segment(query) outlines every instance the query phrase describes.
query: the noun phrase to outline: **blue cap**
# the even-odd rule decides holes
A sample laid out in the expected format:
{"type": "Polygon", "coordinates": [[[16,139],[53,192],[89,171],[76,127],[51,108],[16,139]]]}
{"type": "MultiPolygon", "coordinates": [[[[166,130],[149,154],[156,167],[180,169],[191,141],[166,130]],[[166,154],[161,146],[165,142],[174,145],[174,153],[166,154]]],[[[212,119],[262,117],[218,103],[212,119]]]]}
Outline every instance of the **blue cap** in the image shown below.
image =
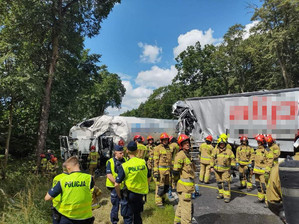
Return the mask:
{"type": "Polygon", "coordinates": [[[118,145],[115,145],[114,148],[115,151],[123,151],[123,147],[118,145]]]}
{"type": "Polygon", "coordinates": [[[129,151],[136,151],[137,150],[137,146],[136,142],[132,141],[128,143],[128,147],[127,145],[129,151]]]}

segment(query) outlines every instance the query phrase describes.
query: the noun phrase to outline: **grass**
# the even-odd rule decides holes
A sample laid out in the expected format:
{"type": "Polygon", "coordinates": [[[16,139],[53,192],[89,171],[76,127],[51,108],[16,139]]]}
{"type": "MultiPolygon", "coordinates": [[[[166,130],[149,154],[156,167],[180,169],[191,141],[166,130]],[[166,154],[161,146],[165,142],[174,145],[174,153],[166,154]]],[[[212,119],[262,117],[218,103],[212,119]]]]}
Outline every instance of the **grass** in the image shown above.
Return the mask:
{"type": "MultiPolygon", "coordinates": [[[[10,165],[6,180],[0,180],[0,224],[51,224],[51,203],[43,201],[45,194],[51,186],[52,180],[33,173],[33,165],[28,162],[15,161],[10,165]]],[[[157,208],[155,204],[154,195],[155,186],[153,182],[150,185],[150,192],[149,192],[142,216],[144,224],[149,224],[153,223],[158,224],[164,224],[173,223],[174,217],[174,213],[173,206],[168,203],[164,209],[157,208]]],[[[106,224],[110,223],[110,212],[111,208],[110,195],[110,191],[105,188],[105,177],[101,177],[96,179],[96,184],[102,191],[100,203],[101,203],[101,207],[93,211],[93,215],[95,216],[95,224],[106,224]]],[[[122,218],[119,214],[120,222],[118,223],[124,223],[122,218]]]]}

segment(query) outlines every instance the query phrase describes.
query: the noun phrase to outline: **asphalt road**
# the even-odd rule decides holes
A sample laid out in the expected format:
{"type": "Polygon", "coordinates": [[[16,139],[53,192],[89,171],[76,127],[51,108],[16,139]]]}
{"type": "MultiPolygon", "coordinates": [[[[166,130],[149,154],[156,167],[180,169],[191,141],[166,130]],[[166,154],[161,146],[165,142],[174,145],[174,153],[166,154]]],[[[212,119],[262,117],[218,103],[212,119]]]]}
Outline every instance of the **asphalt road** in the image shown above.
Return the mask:
{"type": "Polygon", "coordinates": [[[257,200],[257,191],[254,184],[254,190],[247,195],[247,191],[238,189],[239,184],[238,177],[234,178],[231,187],[232,192],[231,203],[226,203],[221,199],[216,199],[217,193],[217,187],[215,181],[212,181],[211,184],[206,185],[204,184],[200,185],[200,193],[202,194],[193,201],[194,209],[194,223],[202,224],[225,224],[234,223],[249,224],[282,224],[279,218],[272,213],[268,208],[264,208],[264,203],[255,203],[257,200]]]}

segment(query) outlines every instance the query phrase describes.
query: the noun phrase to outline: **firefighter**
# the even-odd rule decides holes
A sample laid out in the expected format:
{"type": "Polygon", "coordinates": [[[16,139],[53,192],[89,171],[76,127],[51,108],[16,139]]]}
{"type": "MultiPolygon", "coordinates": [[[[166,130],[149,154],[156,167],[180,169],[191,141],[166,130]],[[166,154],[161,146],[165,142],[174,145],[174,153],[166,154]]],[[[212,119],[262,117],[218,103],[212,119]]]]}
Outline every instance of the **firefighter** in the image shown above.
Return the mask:
{"type": "Polygon", "coordinates": [[[100,207],[100,204],[99,199],[102,193],[102,191],[96,186],[94,186],[91,191],[92,197],[92,210],[96,209],[100,207]]]}
{"type": "Polygon", "coordinates": [[[46,170],[48,175],[51,177],[53,177],[57,175],[58,163],[58,159],[52,155],[51,159],[47,162],[47,166],[46,170]]]}
{"type": "Polygon", "coordinates": [[[199,147],[200,155],[199,153],[200,165],[200,170],[199,181],[202,183],[208,184],[210,179],[210,166],[212,153],[214,149],[214,148],[212,145],[213,137],[210,135],[206,137],[205,142],[206,143],[201,144],[200,149],[199,147]]]}
{"type": "Polygon", "coordinates": [[[191,195],[195,190],[194,186],[195,170],[194,164],[192,163],[191,156],[189,153],[191,146],[190,139],[187,135],[181,134],[178,139],[178,143],[180,147],[180,151],[177,154],[175,158],[173,170],[173,174],[175,181],[177,184],[177,191],[179,199],[178,205],[175,214],[174,223],[176,224],[180,223],[185,224],[191,224],[192,216],[192,204],[191,195]]]}
{"type": "Polygon", "coordinates": [[[128,150],[126,146],[125,147],[125,143],[123,139],[120,139],[118,143],[118,145],[123,147],[123,155],[125,159],[128,159],[128,150]]]}
{"type": "Polygon", "coordinates": [[[43,154],[40,154],[41,160],[41,169],[42,175],[45,175],[46,173],[47,167],[47,163],[48,161],[45,154],[41,153],[43,154]]]}
{"type": "Polygon", "coordinates": [[[267,135],[266,137],[266,141],[268,145],[268,146],[273,153],[274,157],[274,165],[277,164],[278,164],[278,159],[280,155],[280,148],[275,142],[275,141],[271,135],[267,135]]]}
{"type": "Polygon", "coordinates": [[[61,215],[60,224],[89,224],[93,223],[94,219],[92,212],[92,199],[91,190],[94,186],[94,180],[92,176],[88,174],[81,172],[78,158],[74,156],[68,159],[64,164],[66,167],[69,174],[59,180],[57,184],[46,193],[45,199],[46,201],[51,200],[61,194],[61,201],[59,206],[58,211],[61,215]]]}
{"type": "Polygon", "coordinates": [[[148,186],[150,178],[150,174],[147,168],[145,160],[136,157],[137,149],[137,144],[133,141],[128,144],[129,155],[130,159],[126,162],[121,165],[117,176],[115,182],[115,188],[121,204],[123,207],[121,210],[121,215],[131,220],[124,223],[142,224],[141,212],[143,211],[144,202],[143,200],[144,196],[148,194],[149,189],[148,186]],[[123,181],[127,189],[121,195],[121,184],[123,181]]]}
{"type": "Polygon", "coordinates": [[[254,156],[254,149],[249,146],[248,145],[248,138],[245,136],[241,136],[240,139],[240,146],[237,148],[236,153],[236,165],[239,171],[240,185],[239,189],[242,189],[247,188],[247,192],[252,190],[252,171],[251,173],[252,167],[252,160],[254,156]]]}
{"type": "Polygon", "coordinates": [[[230,188],[230,170],[236,165],[235,160],[235,156],[232,151],[231,149],[227,148],[227,140],[220,137],[217,141],[217,146],[213,151],[211,159],[211,171],[215,173],[216,181],[217,181],[218,191],[217,199],[222,199],[223,197],[226,204],[230,202],[231,195],[230,188]]]}
{"type": "MultiPolygon", "coordinates": [[[[111,191],[110,195],[112,206],[111,212],[110,213],[110,217],[111,223],[115,224],[119,222],[118,214],[119,210],[120,202],[119,198],[115,189],[115,180],[118,174],[121,164],[122,164],[127,161],[126,160],[123,156],[123,147],[121,146],[116,145],[114,148],[114,157],[108,160],[106,164],[106,177],[107,175],[106,182],[106,187],[111,191]]],[[[122,190],[124,186],[122,183],[121,188],[122,190]]],[[[124,216],[125,220],[126,222],[126,218],[124,216]]]]}
{"type": "MultiPolygon", "coordinates": [[[[62,215],[58,212],[61,201],[61,194],[60,194],[52,200],[52,218],[53,224],[59,224],[61,216],[62,215]]],[[[62,173],[55,176],[52,183],[52,187],[54,188],[57,183],[63,178],[68,175],[67,170],[65,165],[63,165],[62,170],[63,168],[63,172],[62,173]]]]}
{"type": "MultiPolygon", "coordinates": [[[[284,209],[285,209],[283,205],[282,196],[281,184],[279,174],[279,164],[276,164],[272,169],[271,171],[266,193],[267,203],[270,210],[275,214],[280,217],[283,222],[286,223],[286,221],[284,209]]],[[[294,155],[293,159],[299,161],[299,135],[297,135],[294,141],[294,155]]]]}
{"type": "Polygon", "coordinates": [[[147,139],[148,143],[146,147],[147,147],[148,151],[148,159],[147,164],[148,168],[150,171],[151,172],[152,172],[154,165],[154,159],[153,161],[154,153],[154,146],[155,148],[154,142],[154,138],[152,136],[148,136],[147,139]]]}
{"type": "Polygon", "coordinates": [[[87,159],[89,162],[89,172],[93,177],[95,173],[96,168],[97,170],[98,161],[100,157],[98,152],[96,152],[96,148],[93,144],[90,148],[90,152],[87,159]]]}
{"type": "Polygon", "coordinates": [[[271,170],[273,163],[273,159],[274,157],[272,152],[269,148],[265,148],[266,142],[264,135],[258,134],[255,138],[258,144],[258,147],[255,152],[253,160],[254,160],[254,166],[253,173],[255,176],[255,181],[258,192],[258,201],[256,202],[264,202],[265,200],[266,188],[266,183],[265,174],[269,174],[271,170]]]}
{"type": "Polygon", "coordinates": [[[143,159],[145,159],[147,162],[148,154],[148,148],[143,144],[144,140],[143,136],[139,135],[137,135],[134,137],[134,141],[136,142],[138,150],[137,153],[136,157],[143,159]]]}
{"type": "MultiPolygon", "coordinates": [[[[175,137],[171,136],[170,137],[169,142],[170,142],[169,146],[172,152],[172,168],[173,166],[175,157],[179,151],[180,148],[177,142],[177,139],[175,137]]],[[[172,198],[172,191],[175,191],[175,187],[176,188],[173,176],[171,174],[171,187],[169,188],[168,197],[171,198],[172,198]]]]}
{"type": "Polygon", "coordinates": [[[172,156],[172,152],[169,146],[169,138],[168,134],[164,132],[160,136],[160,138],[161,144],[154,148],[154,166],[153,175],[156,181],[156,187],[155,202],[157,206],[163,208],[163,200],[165,195],[168,191],[171,183],[171,176],[172,156]]]}

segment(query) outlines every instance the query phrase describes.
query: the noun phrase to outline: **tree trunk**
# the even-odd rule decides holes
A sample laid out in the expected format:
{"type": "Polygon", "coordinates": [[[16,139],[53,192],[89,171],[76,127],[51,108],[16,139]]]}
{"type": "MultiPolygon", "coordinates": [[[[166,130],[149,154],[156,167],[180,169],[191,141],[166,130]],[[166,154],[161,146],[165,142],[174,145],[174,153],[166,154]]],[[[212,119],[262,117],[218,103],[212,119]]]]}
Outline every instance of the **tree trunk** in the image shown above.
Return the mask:
{"type": "Polygon", "coordinates": [[[5,156],[3,165],[2,170],[2,179],[5,179],[6,177],[7,166],[8,162],[9,150],[10,141],[11,137],[12,127],[13,109],[13,97],[10,104],[9,115],[9,119],[8,132],[6,141],[5,152],[5,156]]]}
{"type": "Polygon", "coordinates": [[[40,155],[43,151],[45,147],[46,140],[48,127],[48,121],[50,109],[51,91],[55,70],[58,56],[58,49],[59,45],[58,40],[58,33],[54,30],[53,34],[52,43],[53,48],[52,49],[52,56],[51,61],[49,65],[48,79],[47,80],[45,88],[45,94],[42,103],[41,113],[39,125],[38,136],[36,152],[37,160],[37,168],[39,168],[41,159],[40,160],[40,155]]]}
{"type": "Polygon", "coordinates": [[[285,63],[286,62],[284,62],[279,49],[278,48],[276,49],[277,53],[278,59],[280,66],[280,67],[282,71],[283,78],[285,83],[285,87],[288,88],[292,87],[291,86],[291,83],[289,79],[287,69],[285,63]]]}

